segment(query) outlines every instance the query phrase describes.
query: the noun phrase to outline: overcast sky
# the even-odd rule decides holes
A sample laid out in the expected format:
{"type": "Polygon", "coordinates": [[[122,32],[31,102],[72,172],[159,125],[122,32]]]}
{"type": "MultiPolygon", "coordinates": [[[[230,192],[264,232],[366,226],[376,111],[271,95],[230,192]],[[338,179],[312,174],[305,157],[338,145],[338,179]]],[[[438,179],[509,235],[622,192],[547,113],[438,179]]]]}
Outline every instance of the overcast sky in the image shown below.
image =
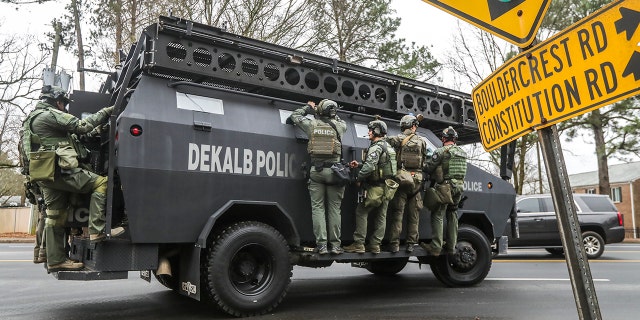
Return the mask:
{"type": "MultiPolygon", "coordinates": [[[[402,19],[402,24],[397,35],[409,41],[432,46],[432,52],[438,60],[443,61],[443,55],[449,51],[452,45],[451,40],[457,27],[458,19],[420,0],[392,0],[392,7],[402,19]]],[[[23,33],[40,34],[51,31],[50,22],[62,12],[66,1],[60,2],[56,1],[38,5],[26,5],[20,6],[19,10],[14,10],[16,6],[8,5],[4,3],[0,3],[0,19],[2,26],[0,30],[1,34],[23,33]]],[[[578,138],[570,143],[562,141],[567,169],[570,174],[597,170],[597,165],[593,144],[588,144],[583,141],[593,141],[588,134],[585,138],[578,138]]],[[[71,72],[75,69],[76,61],[67,53],[62,53],[59,63],[61,67],[71,72]]],[[[443,81],[440,85],[451,86],[451,77],[444,73],[441,77],[443,81]]],[[[611,159],[609,164],[620,163],[611,159]]],[[[77,87],[77,79],[74,79],[75,86],[77,87]]],[[[462,88],[462,90],[470,90],[470,88],[462,88]]],[[[467,25],[466,21],[461,24],[467,25]]],[[[95,89],[99,86],[95,84],[95,89]]]]}

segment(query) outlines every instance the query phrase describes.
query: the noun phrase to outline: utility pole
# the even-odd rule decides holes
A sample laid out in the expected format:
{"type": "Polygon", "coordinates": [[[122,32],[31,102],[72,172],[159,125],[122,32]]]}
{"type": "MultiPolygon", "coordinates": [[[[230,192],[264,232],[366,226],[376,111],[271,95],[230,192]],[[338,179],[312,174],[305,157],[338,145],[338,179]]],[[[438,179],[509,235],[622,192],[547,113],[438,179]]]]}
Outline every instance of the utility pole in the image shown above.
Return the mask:
{"type": "Polygon", "coordinates": [[[57,62],[60,43],[62,26],[60,21],[54,21],[53,25],[55,33],[55,38],[53,47],[52,60],[50,68],[52,70],[55,72],[57,66],[57,62]]]}

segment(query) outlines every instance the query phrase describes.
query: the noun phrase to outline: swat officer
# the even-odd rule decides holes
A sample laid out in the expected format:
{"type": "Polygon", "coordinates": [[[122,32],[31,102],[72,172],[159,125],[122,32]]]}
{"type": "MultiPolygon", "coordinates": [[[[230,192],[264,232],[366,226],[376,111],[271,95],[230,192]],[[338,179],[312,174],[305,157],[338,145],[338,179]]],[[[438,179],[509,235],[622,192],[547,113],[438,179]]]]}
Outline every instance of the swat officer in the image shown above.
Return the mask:
{"type": "Polygon", "coordinates": [[[341,137],[346,132],[346,123],[337,116],[338,106],[335,101],[324,99],[316,106],[314,102],[310,101],[304,106],[294,111],[290,117],[291,121],[305,131],[309,137],[308,146],[308,152],[311,158],[310,178],[308,184],[311,202],[313,230],[316,242],[316,252],[322,255],[328,253],[327,241],[331,246],[330,250],[332,254],[339,254],[343,252],[341,246],[341,218],[340,209],[345,188],[345,184],[338,179],[331,169],[333,165],[341,161],[342,153],[341,137]],[[307,114],[314,114],[316,118],[312,120],[306,117],[307,114]]]}
{"type": "Polygon", "coordinates": [[[458,230],[458,222],[457,209],[462,196],[464,178],[466,174],[467,165],[466,161],[467,157],[465,151],[456,145],[458,136],[457,132],[450,126],[443,130],[441,139],[443,143],[442,147],[436,149],[428,159],[426,169],[434,183],[435,193],[437,199],[435,200],[436,206],[431,212],[432,240],[430,244],[420,243],[420,246],[424,248],[430,255],[439,256],[443,248],[443,219],[446,212],[447,226],[444,248],[447,254],[455,254],[458,230]]]}
{"type": "MultiPolygon", "coordinates": [[[[29,173],[31,181],[36,181],[42,192],[46,208],[46,217],[44,231],[48,268],[49,272],[64,270],[77,270],[83,268],[83,264],[69,260],[65,252],[64,228],[67,217],[70,194],[75,193],[91,193],[89,223],[90,241],[104,240],[105,213],[107,178],[78,167],[77,159],[78,147],[71,139],[71,134],[86,134],[107,120],[114,107],[105,108],[82,120],[65,112],[65,107],[70,101],[64,89],[53,86],[44,86],[39,102],[23,123],[23,136],[21,142],[25,151],[30,153],[29,173]],[[44,153],[53,151],[56,153],[56,161],[54,166],[48,166],[46,162],[37,160],[44,158],[44,153]]],[[[124,232],[122,227],[111,230],[111,235],[116,236],[124,232]]]]}
{"type": "Polygon", "coordinates": [[[388,137],[387,141],[395,150],[398,156],[398,170],[403,172],[407,177],[404,184],[401,180],[400,186],[391,202],[389,240],[389,252],[399,252],[399,238],[402,228],[403,213],[407,212],[407,219],[406,252],[413,252],[414,245],[418,244],[418,228],[419,212],[423,205],[420,192],[422,188],[422,172],[426,159],[428,150],[426,142],[422,138],[415,133],[419,125],[419,121],[417,117],[412,115],[404,115],[400,121],[400,125],[402,132],[396,136],[388,137]]]}
{"type": "Polygon", "coordinates": [[[363,165],[354,160],[349,164],[353,168],[360,167],[357,177],[357,185],[364,187],[366,196],[364,202],[360,202],[356,209],[356,227],[353,235],[354,243],[344,248],[345,252],[363,253],[367,251],[375,254],[380,253],[380,244],[384,236],[386,224],[386,216],[389,200],[393,198],[393,194],[398,185],[392,179],[395,174],[397,165],[395,150],[383,139],[387,133],[387,125],[382,121],[377,119],[368,123],[368,137],[371,143],[365,154],[363,165]],[[366,249],[364,245],[367,229],[368,216],[372,211],[374,216],[374,226],[373,231],[369,238],[369,242],[366,249]]]}

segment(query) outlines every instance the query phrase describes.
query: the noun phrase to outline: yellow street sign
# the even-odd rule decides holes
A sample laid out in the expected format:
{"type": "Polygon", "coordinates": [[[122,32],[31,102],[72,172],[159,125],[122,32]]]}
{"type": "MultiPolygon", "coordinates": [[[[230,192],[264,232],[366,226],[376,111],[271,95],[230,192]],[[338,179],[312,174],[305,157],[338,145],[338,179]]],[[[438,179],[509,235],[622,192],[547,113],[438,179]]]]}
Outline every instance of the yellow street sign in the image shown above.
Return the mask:
{"type": "Polygon", "coordinates": [[[640,0],[617,0],[529,50],[511,59],[473,89],[472,97],[483,145],[487,151],[491,151],[532,131],[552,125],[640,93],[640,0]]]}
{"type": "Polygon", "coordinates": [[[531,44],[535,37],[538,29],[545,15],[551,0],[508,0],[503,1],[497,0],[422,0],[432,5],[470,23],[499,37],[514,44],[524,48],[531,44]]]}

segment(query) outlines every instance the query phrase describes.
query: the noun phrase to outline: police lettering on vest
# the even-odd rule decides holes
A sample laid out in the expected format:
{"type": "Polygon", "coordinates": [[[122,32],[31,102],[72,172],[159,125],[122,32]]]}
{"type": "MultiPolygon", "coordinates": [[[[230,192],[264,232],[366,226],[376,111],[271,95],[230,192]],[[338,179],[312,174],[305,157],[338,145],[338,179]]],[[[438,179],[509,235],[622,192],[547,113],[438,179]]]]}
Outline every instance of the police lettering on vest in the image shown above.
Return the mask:
{"type": "Polygon", "coordinates": [[[324,157],[328,158],[338,156],[340,156],[341,144],[337,138],[337,135],[334,129],[327,123],[320,121],[315,121],[308,146],[308,152],[311,157],[324,157]]]}

